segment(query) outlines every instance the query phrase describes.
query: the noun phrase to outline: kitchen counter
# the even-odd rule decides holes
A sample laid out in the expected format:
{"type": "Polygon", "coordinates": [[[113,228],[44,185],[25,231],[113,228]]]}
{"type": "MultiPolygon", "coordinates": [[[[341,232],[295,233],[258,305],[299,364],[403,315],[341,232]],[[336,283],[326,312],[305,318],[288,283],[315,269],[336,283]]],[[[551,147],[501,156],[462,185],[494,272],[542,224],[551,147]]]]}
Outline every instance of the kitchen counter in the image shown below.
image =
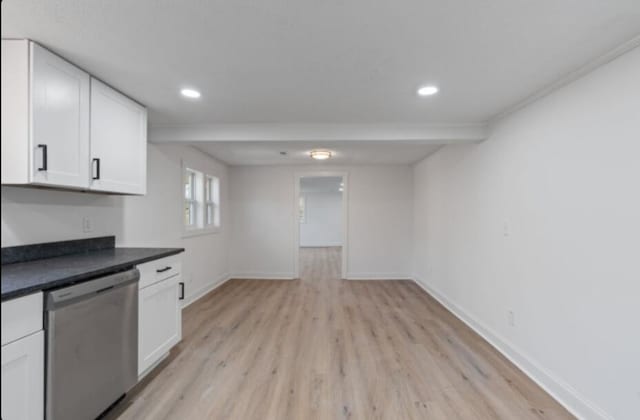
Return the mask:
{"type": "Polygon", "coordinates": [[[2,265],[1,274],[1,300],[4,301],[32,293],[61,287],[89,280],[104,275],[131,268],[135,265],[183,252],[184,248],[115,248],[93,249],[83,252],[79,252],[52,257],[2,265]]]}

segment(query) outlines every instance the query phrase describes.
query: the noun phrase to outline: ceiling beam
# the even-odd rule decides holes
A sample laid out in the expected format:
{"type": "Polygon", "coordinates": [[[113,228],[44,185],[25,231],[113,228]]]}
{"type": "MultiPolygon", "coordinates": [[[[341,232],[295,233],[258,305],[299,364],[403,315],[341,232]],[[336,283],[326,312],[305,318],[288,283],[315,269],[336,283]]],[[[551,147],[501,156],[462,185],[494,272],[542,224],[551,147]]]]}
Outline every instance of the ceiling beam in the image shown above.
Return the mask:
{"type": "Polygon", "coordinates": [[[185,142],[191,143],[225,141],[418,141],[436,144],[466,143],[479,142],[487,138],[488,132],[486,124],[280,124],[267,123],[263,124],[226,124],[204,125],[151,125],[149,132],[149,140],[154,143],[185,142]]]}

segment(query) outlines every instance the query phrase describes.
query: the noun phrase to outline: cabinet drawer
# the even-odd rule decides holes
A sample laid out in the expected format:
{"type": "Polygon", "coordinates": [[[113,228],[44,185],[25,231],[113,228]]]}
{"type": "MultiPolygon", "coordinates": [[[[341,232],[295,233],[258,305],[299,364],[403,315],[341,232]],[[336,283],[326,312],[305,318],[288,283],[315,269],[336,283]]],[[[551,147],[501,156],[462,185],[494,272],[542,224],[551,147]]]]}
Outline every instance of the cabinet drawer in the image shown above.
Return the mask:
{"type": "Polygon", "coordinates": [[[137,267],[140,272],[140,277],[139,288],[141,289],[158,282],[169,278],[181,273],[181,259],[179,255],[174,255],[138,265],[137,267]]]}
{"type": "Polygon", "coordinates": [[[3,345],[43,329],[43,294],[40,292],[34,294],[2,302],[1,307],[1,343],[3,345]]]}

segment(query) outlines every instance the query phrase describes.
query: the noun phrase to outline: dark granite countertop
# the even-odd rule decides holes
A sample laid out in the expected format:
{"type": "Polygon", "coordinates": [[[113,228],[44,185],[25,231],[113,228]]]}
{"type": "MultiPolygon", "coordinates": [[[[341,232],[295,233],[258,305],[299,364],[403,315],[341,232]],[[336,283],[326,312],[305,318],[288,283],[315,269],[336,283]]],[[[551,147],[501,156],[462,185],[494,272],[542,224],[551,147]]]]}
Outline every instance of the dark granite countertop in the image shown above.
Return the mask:
{"type": "Polygon", "coordinates": [[[123,270],[139,264],[183,252],[184,248],[110,248],[80,253],[2,265],[1,270],[1,300],[3,301],[40,291],[57,288],[85,281],[100,276],[123,270]]]}

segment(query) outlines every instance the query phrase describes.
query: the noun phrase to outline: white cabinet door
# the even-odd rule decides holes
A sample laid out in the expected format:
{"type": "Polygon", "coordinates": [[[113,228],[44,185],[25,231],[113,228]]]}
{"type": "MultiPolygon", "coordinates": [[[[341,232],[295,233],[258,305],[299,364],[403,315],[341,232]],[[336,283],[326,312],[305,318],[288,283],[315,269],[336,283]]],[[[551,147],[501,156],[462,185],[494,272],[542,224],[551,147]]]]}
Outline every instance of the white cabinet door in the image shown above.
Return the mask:
{"type": "Polygon", "coordinates": [[[1,347],[1,378],[2,382],[1,393],[1,415],[3,420],[42,420],[44,416],[44,332],[40,331],[1,347]]]}
{"type": "Polygon", "coordinates": [[[144,373],[168,351],[181,340],[181,310],[179,290],[180,275],[176,275],[170,278],[141,289],[139,293],[139,348],[138,371],[139,375],[144,373]]]}
{"type": "Polygon", "coordinates": [[[89,120],[90,76],[86,73],[73,65],[36,44],[31,43],[31,116],[30,161],[31,182],[36,184],[51,185],[75,188],[89,188],[89,120]]]}
{"type": "Polygon", "coordinates": [[[116,192],[128,194],[145,194],[146,186],[147,110],[137,103],[96,79],[91,79],[91,150],[92,180],[90,188],[99,191],[116,192]]]}

